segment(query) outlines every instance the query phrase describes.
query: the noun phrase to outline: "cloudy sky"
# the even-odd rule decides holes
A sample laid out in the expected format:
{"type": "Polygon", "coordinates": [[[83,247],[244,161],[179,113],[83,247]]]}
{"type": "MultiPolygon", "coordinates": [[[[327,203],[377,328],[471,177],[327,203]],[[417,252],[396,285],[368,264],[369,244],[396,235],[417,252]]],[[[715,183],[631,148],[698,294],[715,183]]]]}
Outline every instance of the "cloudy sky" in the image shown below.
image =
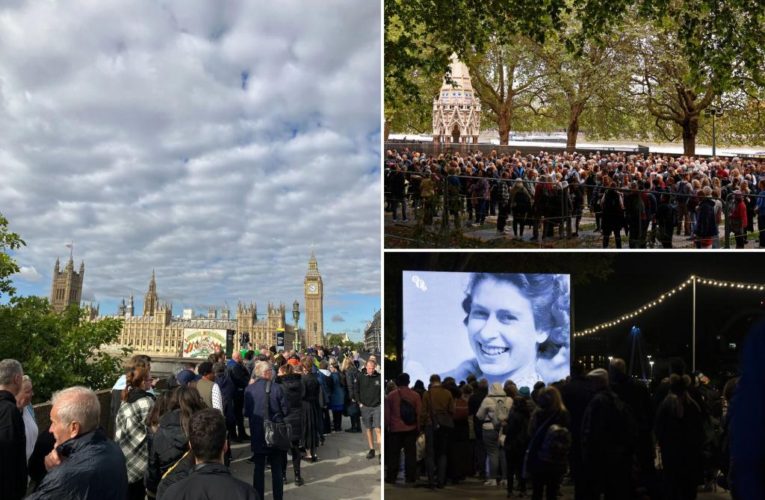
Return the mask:
{"type": "Polygon", "coordinates": [[[23,269],[14,281],[21,294],[48,295],[55,257],[68,258],[67,242],[74,241],[74,257],[86,265],[84,298],[100,302],[102,313],[113,313],[120,298],[134,293],[139,309],[153,268],[156,272],[160,300],[172,301],[176,314],[183,308],[256,301],[263,312],[268,301],[303,304],[303,278],[313,248],[325,283],[325,330],[359,332],[379,307],[380,275],[380,3],[361,1],[279,1],[128,0],[19,2],[3,2],[0,12],[0,209],[28,245],[14,256],[23,269]]]}

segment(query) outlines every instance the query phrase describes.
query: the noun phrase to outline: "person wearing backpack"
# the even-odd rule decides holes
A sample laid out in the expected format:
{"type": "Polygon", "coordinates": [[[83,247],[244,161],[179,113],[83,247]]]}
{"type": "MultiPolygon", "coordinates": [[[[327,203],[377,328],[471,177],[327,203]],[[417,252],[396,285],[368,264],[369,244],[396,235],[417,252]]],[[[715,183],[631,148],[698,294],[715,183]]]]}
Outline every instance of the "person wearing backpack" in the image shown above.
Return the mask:
{"type": "Polygon", "coordinates": [[[404,450],[405,472],[405,482],[407,486],[414,486],[417,477],[416,442],[419,432],[419,421],[421,416],[422,404],[420,396],[409,388],[410,378],[408,374],[402,373],[396,379],[396,390],[392,391],[385,399],[384,414],[384,420],[386,427],[386,474],[385,481],[391,484],[395,484],[399,472],[401,448],[404,450]]]}
{"type": "Polygon", "coordinates": [[[549,386],[542,389],[539,393],[537,399],[539,406],[532,414],[529,427],[530,441],[527,452],[524,474],[532,479],[532,500],[540,500],[544,497],[548,500],[556,500],[563,476],[565,472],[571,443],[571,436],[568,428],[570,421],[569,413],[563,404],[560,392],[553,386],[549,386]]]}
{"type": "Polygon", "coordinates": [[[635,452],[638,430],[637,424],[628,407],[609,387],[609,376],[606,370],[599,368],[588,373],[587,377],[590,381],[594,395],[583,414],[581,441],[584,473],[587,478],[587,484],[591,490],[586,498],[598,498],[602,494],[608,499],[632,498],[631,472],[635,452]]]}
{"type": "Polygon", "coordinates": [[[489,460],[489,474],[484,485],[489,486],[497,486],[503,475],[500,466],[499,434],[503,424],[507,419],[513,400],[507,396],[501,383],[495,382],[490,386],[488,395],[482,402],[475,416],[482,422],[482,438],[489,460]]]}

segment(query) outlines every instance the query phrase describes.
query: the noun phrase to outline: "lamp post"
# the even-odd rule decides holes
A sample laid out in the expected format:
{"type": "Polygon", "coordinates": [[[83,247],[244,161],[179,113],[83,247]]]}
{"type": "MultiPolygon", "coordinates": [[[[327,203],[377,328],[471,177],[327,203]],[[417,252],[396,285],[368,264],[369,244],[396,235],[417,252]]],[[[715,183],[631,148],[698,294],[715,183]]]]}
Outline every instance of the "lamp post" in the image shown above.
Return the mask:
{"type": "Polygon", "coordinates": [[[653,379],[653,371],[654,361],[650,360],[652,361],[649,361],[650,371],[650,378],[653,379]]]}
{"type": "Polygon", "coordinates": [[[299,338],[298,323],[299,318],[300,314],[298,301],[296,300],[293,304],[292,315],[294,322],[294,330],[293,349],[296,351],[300,351],[301,343],[299,338]]]}
{"type": "Polygon", "coordinates": [[[712,119],[713,130],[712,145],[713,148],[712,155],[714,158],[716,155],[716,117],[722,117],[724,113],[723,109],[719,106],[711,105],[704,110],[705,116],[713,118],[712,119]]]}

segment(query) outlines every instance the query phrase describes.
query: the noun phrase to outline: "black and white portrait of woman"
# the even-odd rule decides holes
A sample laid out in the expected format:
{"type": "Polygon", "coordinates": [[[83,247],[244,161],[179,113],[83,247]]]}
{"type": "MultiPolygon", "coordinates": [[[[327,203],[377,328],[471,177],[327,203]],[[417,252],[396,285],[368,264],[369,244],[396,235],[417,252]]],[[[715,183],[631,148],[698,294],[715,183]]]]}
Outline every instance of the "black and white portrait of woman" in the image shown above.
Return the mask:
{"type": "Polygon", "coordinates": [[[564,379],[569,373],[570,341],[570,275],[552,274],[513,274],[414,272],[405,271],[403,297],[404,339],[403,346],[404,370],[414,379],[426,380],[433,372],[463,381],[471,374],[492,382],[514,381],[518,387],[531,387],[538,381],[549,383],[564,379]]]}

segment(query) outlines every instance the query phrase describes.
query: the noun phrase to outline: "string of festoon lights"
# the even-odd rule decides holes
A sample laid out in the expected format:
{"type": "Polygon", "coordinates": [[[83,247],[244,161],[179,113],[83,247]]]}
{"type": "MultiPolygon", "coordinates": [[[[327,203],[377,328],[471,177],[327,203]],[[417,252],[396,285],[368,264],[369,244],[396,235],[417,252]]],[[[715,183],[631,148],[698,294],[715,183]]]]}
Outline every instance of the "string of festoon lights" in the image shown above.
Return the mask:
{"type": "Polygon", "coordinates": [[[594,334],[632,319],[656,307],[671,297],[692,285],[695,279],[696,285],[702,285],[721,288],[727,288],[733,290],[738,290],[761,291],[765,290],[765,285],[752,283],[727,281],[723,280],[705,278],[699,276],[691,275],[688,279],[684,281],[679,285],[637,308],[616,318],[577,332],[572,335],[576,338],[594,334]]]}

